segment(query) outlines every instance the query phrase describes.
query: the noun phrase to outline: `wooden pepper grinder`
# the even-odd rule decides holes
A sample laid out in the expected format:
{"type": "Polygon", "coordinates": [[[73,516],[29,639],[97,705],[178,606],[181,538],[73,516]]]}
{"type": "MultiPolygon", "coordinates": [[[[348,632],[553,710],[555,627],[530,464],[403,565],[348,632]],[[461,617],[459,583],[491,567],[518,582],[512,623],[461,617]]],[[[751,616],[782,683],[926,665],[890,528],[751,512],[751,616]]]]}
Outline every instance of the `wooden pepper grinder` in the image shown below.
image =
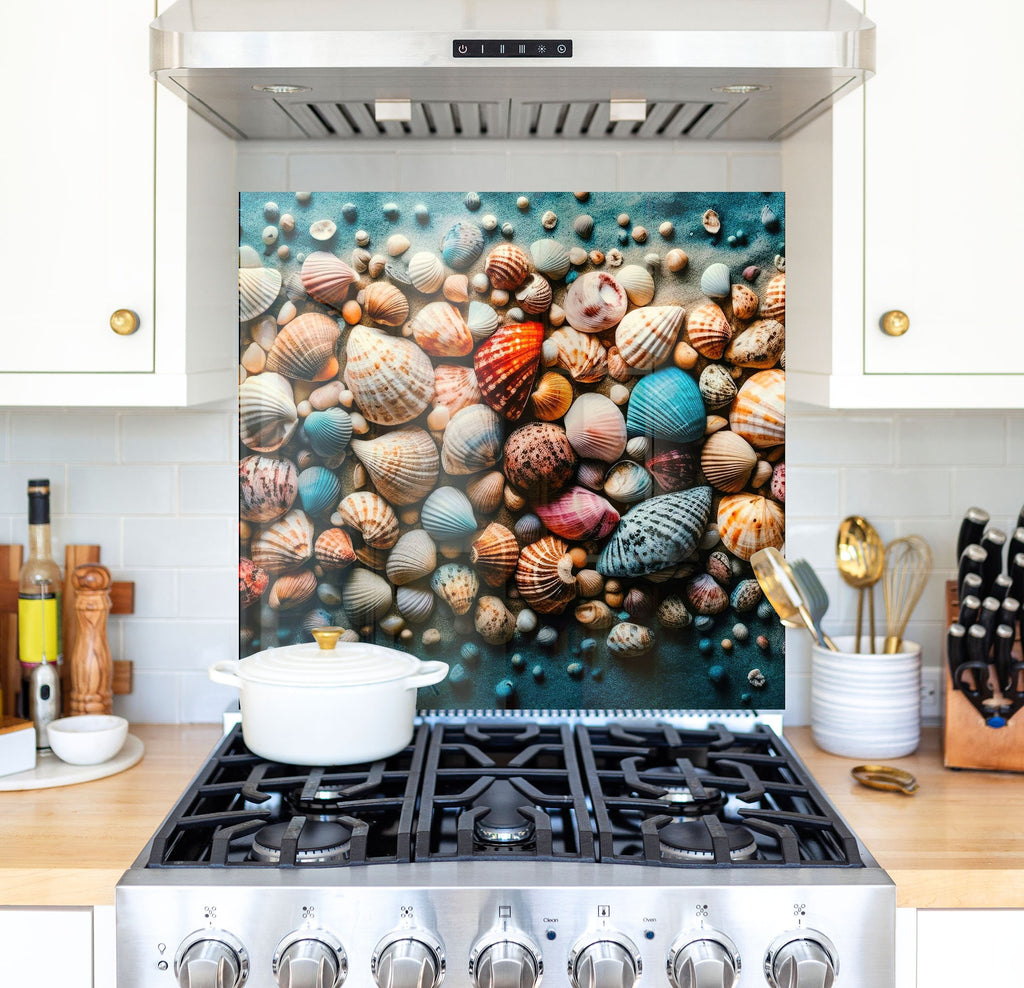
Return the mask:
{"type": "Polygon", "coordinates": [[[110,714],[112,710],[112,689],[113,667],[107,636],[107,617],[111,607],[110,589],[112,577],[105,566],[90,563],[77,566],[72,573],[72,583],[75,593],[74,605],[77,624],[77,631],[70,660],[70,688],[69,707],[71,715],[90,714],[110,714]]]}

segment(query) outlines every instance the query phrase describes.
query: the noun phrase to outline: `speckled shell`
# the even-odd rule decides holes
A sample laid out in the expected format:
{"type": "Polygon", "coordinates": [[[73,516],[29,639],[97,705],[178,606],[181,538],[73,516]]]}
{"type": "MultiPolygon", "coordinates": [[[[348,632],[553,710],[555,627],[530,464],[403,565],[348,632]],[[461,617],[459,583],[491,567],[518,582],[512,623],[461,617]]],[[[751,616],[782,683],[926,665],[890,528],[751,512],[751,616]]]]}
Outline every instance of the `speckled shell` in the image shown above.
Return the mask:
{"type": "Polygon", "coordinates": [[[484,341],[494,333],[500,324],[500,316],[491,305],[474,299],[469,304],[467,323],[470,333],[476,343],[484,341]]]}
{"type": "Polygon", "coordinates": [[[747,441],[737,434],[727,430],[723,430],[710,435],[704,444],[701,454],[701,467],[709,483],[718,490],[730,493],[736,493],[742,490],[748,481],[757,461],[757,454],[747,441]]]}
{"type": "Polygon", "coordinates": [[[783,324],[773,319],[759,319],[732,339],[725,352],[725,358],[735,365],[746,368],[765,369],[771,368],[779,361],[785,346],[785,330],[783,324]]]}
{"type": "Polygon", "coordinates": [[[241,441],[250,449],[256,452],[274,452],[286,443],[299,423],[291,383],[281,375],[266,372],[248,377],[239,387],[239,427],[241,441]]]}
{"type": "Polygon", "coordinates": [[[549,238],[544,238],[533,242],[530,246],[530,252],[534,266],[538,272],[556,280],[564,278],[570,267],[570,258],[568,249],[556,240],[549,238]]]}
{"type": "Polygon", "coordinates": [[[379,494],[368,491],[357,491],[346,496],[339,504],[338,511],[344,525],[359,532],[365,545],[373,549],[387,549],[392,547],[398,539],[398,519],[393,509],[379,494]]]}
{"type": "Polygon", "coordinates": [[[239,267],[238,272],[238,304],[239,320],[243,322],[256,318],[268,310],[277,298],[282,284],[282,277],[278,269],[261,267],[239,267]]]}
{"type": "Polygon", "coordinates": [[[554,421],[565,415],[573,400],[573,390],[571,382],[564,376],[556,372],[549,371],[542,376],[530,398],[535,417],[543,421],[554,421]]]}
{"type": "Polygon", "coordinates": [[[459,489],[449,486],[442,486],[435,489],[425,500],[421,510],[420,520],[423,527],[432,537],[442,542],[457,541],[476,532],[477,525],[471,504],[465,494],[459,489]]]}
{"type": "Polygon", "coordinates": [[[636,264],[630,264],[622,267],[616,272],[616,279],[625,291],[630,302],[637,306],[647,306],[653,298],[655,293],[655,285],[653,277],[646,268],[636,264]]]}
{"type": "Polygon", "coordinates": [[[343,590],[343,604],[346,612],[357,625],[371,624],[383,617],[391,608],[393,600],[391,585],[380,575],[362,567],[355,567],[348,573],[343,590]]]}
{"type": "Polygon", "coordinates": [[[406,621],[412,624],[420,624],[426,622],[433,612],[436,598],[432,591],[425,586],[415,584],[396,587],[395,600],[398,611],[406,621]]]}
{"type": "Polygon", "coordinates": [[[372,282],[363,292],[363,308],[366,315],[376,323],[389,326],[398,326],[403,324],[409,316],[410,309],[407,297],[397,286],[389,282],[372,282]]]}
{"type": "Polygon", "coordinates": [[[647,306],[632,310],[623,317],[615,331],[615,343],[623,360],[635,372],[647,372],[662,363],[671,352],[683,321],[684,308],[674,306],[647,306]]]}
{"type": "Polygon", "coordinates": [[[541,614],[561,613],[576,596],[575,578],[572,571],[572,561],[568,553],[568,543],[555,536],[546,536],[522,548],[516,571],[516,584],[521,596],[532,609],[541,614]]]}
{"type": "Polygon", "coordinates": [[[269,606],[276,610],[290,609],[301,605],[312,598],[316,591],[317,585],[317,579],[313,572],[308,569],[304,569],[294,573],[287,573],[278,577],[271,588],[268,600],[269,606]]]}
{"type": "Polygon", "coordinates": [[[303,431],[313,450],[317,455],[327,458],[335,457],[346,449],[352,434],[352,421],[347,411],[339,406],[325,409],[312,411],[303,422],[303,431]]]}
{"type": "Polygon", "coordinates": [[[604,498],[584,487],[573,486],[546,503],[536,505],[535,510],[550,532],[570,540],[600,539],[606,537],[619,521],[619,512],[604,498]]]}
{"type": "Polygon", "coordinates": [[[711,505],[711,488],[704,486],[655,496],[634,506],[623,517],[601,554],[596,567],[602,575],[622,577],[638,576],[659,571],[690,559],[698,548],[710,515],[711,505]]]}
{"type": "Polygon", "coordinates": [[[689,344],[702,355],[714,361],[721,358],[732,335],[732,328],[721,309],[714,302],[708,302],[690,311],[686,319],[686,333],[689,344]]]}
{"type": "Polygon", "coordinates": [[[688,578],[683,589],[690,607],[696,614],[709,616],[721,613],[729,606],[729,595],[709,573],[701,573],[688,578]]]}
{"type": "Polygon", "coordinates": [[[493,596],[483,596],[478,601],[474,619],[474,627],[487,644],[500,645],[510,642],[515,632],[515,618],[500,598],[493,596]]]}
{"type": "Polygon", "coordinates": [[[756,294],[749,286],[741,284],[732,284],[731,289],[731,301],[733,314],[736,318],[744,320],[752,318],[756,314],[758,306],[758,299],[756,294]]]}
{"type": "Polygon", "coordinates": [[[530,261],[525,251],[516,244],[504,243],[496,245],[487,256],[484,269],[494,288],[507,291],[513,291],[519,287],[526,278],[529,271],[530,261]]]}
{"type": "Polygon", "coordinates": [[[577,458],[564,430],[555,424],[540,422],[526,425],[514,431],[506,440],[503,468],[506,477],[515,487],[536,499],[543,500],[550,498],[568,484],[575,470],[577,458]]]}
{"type": "Polygon", "coordinates": [[[766,547],[781,548],[784,542],[785,527],[783,509],[775,502],[760,495],[740,493],[723,497],[719,505],[717,523],[722,542],[725,548],[741,559],[748,560],[754,552],[766,547]]]}
{"type": "Polygon", "coordinates": [[[539,314],[545,312],[551,305],[553,296],[551,284],[543,275],[535,273],[530,275],[515,293],[516,298],[524,312],[528,314],[539,314]]]}
{"type": "Polygon", "coordinates": [[[434,375],[435,392],[433,401],[436,406],[444,406],[452,416],[461,409],[480,402],[481,397],[474,368],[456,365],[440,364],[435,368],[434,375]]]}
{"type": "Polygon", "coordinates": [[[573,379],[580,383],[594,383],[602,380],[608,372],[607,351],[596,337],[571,328],[560,328],[551,333],[546,343],[556,349],[556,363],[568,372],[573,379]]]}
{"type": "Polygon", "coordinates": [[[785,304],[786,300],[785,281],[785,272],[780,272],[771,279],[766,286],[760,314],[764,318],[772,319],[785,324],[785,304]]]}
{"type": "Polygon", "coordinates": [[[307,293],[316,300],[338,309],[343,305],[349,290],[349,286],[356,280],[357,275],[354,269],[333,254],[326,251],[315,251],[307,255],[300,272],[302,283],[307,293]]]}
{"type": "Polygon", "coordinates": [[[254,563],[271,575],[296,569],[308,561],[312,555],[314,526],[302,509],[292,509],[282,518],[275,521],[256,535],[250,544],[250,554],[254,563]]]}
{"type": "Polygon", "coordinates": [[[682,598],[676,595],[670,595],[663,600],[656,611],[656,617],[663,627],[674,629],[682,629],[692,625],[693,617],[682,598]]]}
{"type": "Polygon", "coordinates": [[[460,357],[469,354],[473,348],[473,338],[458,309],[447,301],[435,301],[427,304],[410,320],[408,328],[416,342],[422,349],[433,356],[448,357],[460,357]]]}
{"type": "Polygon", "coordinates": [[[786,486],[786,471],[785,462],[780,462],[774,466],[770,482],[770,492],[775,499],[783,503],[785,502],[786,486]]]}
{"type": "Polygon", "coordinates": [[[607,472],[603,488],[606,495],[619,503],[628,504],[635,504],[651,496],[653,489],[653,479],[646,469],[639,463],[626,459],[616,463],[607,472]]]}
{"type": "Polygon", "coordinates": [[[385,568],[386,574],[394,585],[403,585],[422,578],[432,573],[435,568],[437,559],[434,541],[424,529],[413,529],[400,536],[389,554],[385,568]]]}
{"type": "Polygon", "coordinates": [[[539,322],[505,324],[479,346],[473,358],[475,372],[483,402],[512,421],[521,417],[527,405],[536,373],[540,363],[544,329],[539,322]]]}
{"type": "Polygon", "coordinates": [[[627,440],[626,423],[618,406],[607,397],[594,391],[579,395],[565,415],[564,424],[566,435],[571,446],[581,459],[596,459],[610,464],[622,456],[627,440]]]}
{"type": "Polygon", "coordinates": [[[366,469],[379,493],[393,505],[409,505],[421,500],[432,490],[437,480],[439,469],[439,458],[437,448],[429,433],[418,427],[404,427],[369,441],[356,440],[351,443],[353,452],[366,469]]]}
{"type": "Polygon", "coordinates": [[[763,593],[758,582],[755,578],[748,578],[738,582],[731,592],[730,599],[730,606],[738,613],[743,613],[752,610],[761,600],[763,593]]]}
{"type": "Polygon", "coordinates": [[[609,653],[613,658],[624,659],[634,658],[645,654],[653,648],[655,639],[652,630],[644,626],[629,622],[622,622],[614,626],[609,633],[606,640],[609,653]]]}
{"type": "Polygon", "coordinates": [[[251,455],[242,458],[239,463],[239,510],[241,519],[253,522],[266,523],[282,516],[291,508],[298,491],[298,472],[294,463],[288,459],[261,455],[251,455]]]}
{"type": "Polygon", "coordinates": [[[334,357],[341,331],[337,323],[323,313],[309,312],[295,318],[280,330],[267,356],[266,370],[294,379],[312,380],[318,375],[330,358],[334,357]]]}
{"type": "Polygon", "coordinates": [[[562,306],[570,326],[584,333],[599,333],[616,325],[626,313],[628,300],[625,290],[613,276],[603,271],[591,271],[582,275],[574,281],[566,293],[562,306]]]}
{"type": "Polygon", "coordinates": [[[445,269],[441,259],[431,252],[427,251],[418,251],[409,259],[408,272],[413,287],[422,294],[433,294],[440,290],[445,281],[445,269]]]}
{"type": "Polygon", "coordinates": [[[468,498],[475,511],[481,514],[490,514],[498,510],[502,503],[505,484],[504,475],[499,471],[493,470],[472,479],[467,483],[466,492],[468,498]]]}
{"type": "Polygon", "coordinates": [[[611,627],[615,621],[615,617],[609,606],[604,601],[596,600],[587,600],[575,607],[574,616],[578,623],[593,630],[603,630],[611,627]]]}
{"type": "Polygon", "coordinates": [[[703,400],[707,409],[718,409],[730,404],[737,392],[738,388],[735,380],[725,366],[715,363],[708,363],[701,372],[699,380],[699,389],[703,400]]]}
{"type": "Polygon", "coordinates": [[[785,373],[777,368],[753,373],[741,387],[730,408],[729,415],[730,426],[733,431],[742,436],[757,450],[781,444],[785,438],[785,373]]]}
{"type": "Polygon", "coordinates": [[[730,296],[731,278],[728,266],[720,262],[716,262],[709,265],[701,275],[701,291],[706,295],[712,298],[725,298],[730,296]]]}
{"type": "Polygon", "coordinates": [[[428,406],[434,390],[434,372],[428,356],[411,341],[389,336],[365,326],[357,325],[352,327],[346,344],[347,362],[343,378],[354,396],[358,408],[369,421],[383,425],[404,424],[419,415],[428,406]]]}
{"type": "Polygon", "coordinates": [[[706,418],[706,410],[696,381],[679,368],[668,367],[641,378],[633,389],[627,411],[627,431],[630,436],[645,435],[674,442],[685,443],[693,442],[703,437],[706,418]]]}
{"type": "Polygon", "coordinates": [[[445,430],[441,455],[441,463],[446,473],[453,476],[473,474],[494,466],[500,459],[503,434],[501,418],[494,410],[483,404],[475,404],[460,409],[450,420],[445,430]]]}
{"type": "Polygon", "coordinates": [[[476,573],[467,566],[457,563],[445,563],[436,570],[430,581],[431,589],[450,606],[455,615],[462,615],[468,612],[479,590],[479,580],[476,573]]]}
{"type": "Polygon", "coordinates": [[[314,547],[314,554],[316,559],[325,569],[334,570],[345,568],[355,561],[356,555],[350,536],[343,528],[334,527],[323,531],[316,539],[314,547]]]}
{"type": "Polygon", "coordinates": [[[333,510],[341,494],[342,487],[341,482],[337,475],[323,466],[316,465],[301,471],[298,477],[298,493],[303,508],[307,514],[314,517],[333,510]]]}
{"type": "Polygon", "coordinates": [[[503,586],[515,570],[519,556],[519,544],[515,534],[502,524],[490,523],[471,544],[470,560],[485,583],[493,587],[503,586]]]}
{"type": "Polygon", "coordinates": [[[445,264],[457,271],[466,271],[482,253],[484,245],[484,234],[474,222],[461,221],[454,224],[445,234],[441,242],[442,256],[445,264]]]}
{"type": "Polygon", "coordinates": [[[269,574],[247,557],[239,557],[239,598],[241,607],[246,607],[258,601],[269,585],[269,574]]]}

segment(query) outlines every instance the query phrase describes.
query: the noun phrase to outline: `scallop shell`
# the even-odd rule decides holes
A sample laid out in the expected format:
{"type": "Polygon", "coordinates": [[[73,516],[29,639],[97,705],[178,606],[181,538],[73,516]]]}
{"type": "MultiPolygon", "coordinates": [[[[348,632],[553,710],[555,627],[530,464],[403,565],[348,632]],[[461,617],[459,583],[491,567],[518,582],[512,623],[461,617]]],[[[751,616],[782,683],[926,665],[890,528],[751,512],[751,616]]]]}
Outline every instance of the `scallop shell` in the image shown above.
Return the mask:
{"type": "Polygon", "coordinates": [[[728,298],[731,293],[731,278],[728,266],[721,262],[716,262],[709,265],[701,275],[701,291],[706,295],[712,298],[728,298]]]}
{"type": "Polygon", "coordinates": [[[560,328],[551,333],[546,342],[555,349],[557,364],[568,372],[573,379],[580,383],[594,383],[602,380],[608,372],[607,351],[596,337],[571,328],[560,328]]]}
{"type": "Polygon", "coordinates": [[[406,621],[412,624],[420,624],[426,622],[433,612],[436,598],[432,591],[423,586],[418,585],[398,586],[395,592],[395,600],[398,611],[406,621]]]}
{"type": "Polygon", "coordinates": [[[596,567],[602,575],[621,577],[639,576],[656,572],[689,560],[698,549],[711,512],[711,487],[702,486],[655,496],[637,504],[625,514],[603,550],[596,567]]]}
{"type": "Polygon", "coordinates": [[[528,495],[541,499],[548,499],[568,484],[576,467],[576,456],[564,430],[553,423],[538,422],[529,424],[514,431],[505,441],[504,472],[507,478],[514,486],[528,495]]]}
{"type": "Polygon", "coordinates": [[[610,464],[622,456],[627,440],[626,423],[618,406],[607,397],[594,391],[579,396],[566,413],[564,423],[566,436],[573,449],[583,459],[596,459],[610,464]]]}
{"type": "Polygon", "coordinates": [[[785,373],[777,368],[754,373],[741,387],[729,411],[730,428],[758,450],[780,444],[785,440],[785,373]]]}
{"type": "Polygon", "coordinates": [[[251,455],[242,458],[239,463],[239,511],[241,519],[253,522],[266,523],[284,515],[292,506],[298,491],[298,472],[294,463],[288,459],[261,455],[251,455]]]}
{"type": "Polygon", "coordinates": [[[435,392],[433,401],[436,406],[444,406],[452,416],[461,409],[481,402],[481,395],[473,368],[456,365],[440,364],[435,368],[434,375],[435,392]]]}
{"type": "Polygon", "coordinates": [[[653,478],[641,464],[631,460],[622,460],[612,466],[606,475],[603,489],[607,496],[620,503],[634,504],[651,496],[653,489],[653,478]]]}
{"type": "Polygon", "coordinates": [[[585,240],[589,239],[592,234],[594,227],[594,218],[588,214],[580,214],[575,219],[573,223],[574,230],[580,238],[585,240]]]}
{"type": "Polygon", "coordinates": [[[322,466],[312,466],[298,473],[298,492],[303,508],[309,516],[315,516],[332,511],[340,496],[342,488],[341,481],[333,472],[322,466]]]}
{"type": "Polygon", "coordinates": [[[703,436],[706,418],[706,410],[696,381],[679,368],[668,367],[641,378],[633,388],[627,411],[627,431],[630,436],[643,435],[672,442],[687,443],[696,441],[703,436]]]}
{"type": "Polygon", "coordinates": [[[785,346],[785,329],[782,323],[768,318],[755,321],[746,329],[733,338],[725,352],[725,358],[735,365],[746,368],[767,369],[778,363],[785,346]]]}
{"type": "Polygon", "coordinates": [[[450,486],[442,486],[435,489],[426,499],[421,509],[420,520],[423,527],[429,534],[439,541],[446,542],[458,541],[475,532],[477,525],[471,503],[462,491],[450,486]]]}
{"type": "Polygon", "coordinates": [[[500,459],[503,434],[502,421],[499,415],[486,405],[476,404],[460,409],[450,420],[445,430],[441,456],[442,467],[450,475],[464,475],[476,473],[494,466],[500,459]]]}
{"type": "Polygon", "coordinates": [[[515,618],[500,598],[493,596],[484,596],[478,600],[474,621],[474,628],[488,644],[495,645],[505,644],[512,640],[515,630],[515,618]]]}
{"type": "Polygon", "coordinates": [[[356,560],[356,554],[350,536],[344,529],[336,527],[324,530],[316,539],[314,546],[314,555],[318,563],[326,569],[331,570],[341,569],[346,567],[356,560]]]}
{"type": "Polygon", "coordinates": [[[532,513],[527,513],[518,518],[514,525],[514,532],[520,544],[525,545],[534,542],[542,536],[544,527],[539,517],[532,513]]]}
{"type": "Polygon", "coordinates": [[[763,318],[773,319],[785,324],[785,301],[786,297],[785,286],[785,272],[781,272],[771,278],[766,287],[760,313],[763,318]]]}
{"type": "Polygon", "coordinates": [[[372,282],[363,293],[363,307],[367,316],[376,323],[391,326],[398,326],[403,324],[409,316],[410,309],[408,299],[400,289],[389,282],[372,282]]]}
{"type": "Polygon", "coordinates": [[[590,490],[599,491],[603,490],[604,478],[607,467],[606,463],[594,460],[582,460],[579,465],[576,472],[576,481],[590,490]]]}
{"type": "Polygon", "coordinates": [[[411,341],[389,336],[368,327],[357,325],[352,327],[346,344],[347,362],[344,379],[362,413],[369,421],[383,425],[404,424],[419,415],[428,406],[434,390],[434,372],[428,356],[411,341]]]}
{"type": "Polygon", "coordinates": [[[239,557],[239,599],[242,607],[247,607],[258,601],[269,585],[269,574],[250,559],[246,557],[239,557]]]}
{"type": "Polygon", "coordinates": [[[615,343],[622,358],[628,366],[639,372],[647,372],[662,363],[670,353],[675,344],[677,335],[682,324],[685,310],[680,306],[639,307],[626,314],[615,330],[615,343]]]}
{"type": "Polygon", "coordinates": [[[738,493],[745,486],[757,461],[757,454],[747,441],[741,436],[727,429],[708,436],[701,453],[701,467],[709,483],[717,489],[729,493],[738,493]]]}
{"type": "Polygon", "coordinates": [[[722,613],[729,605],[729,595],[709,573],[700,573],[689,578],[684,585],[684,594],[691,609],[698,615],[711,616],[722,613]]]}
{"type": "Polygon", "coordinates": [[[301,269],[301,280],[306,291],[312,298],[338,309],[343,305],[348,293],[350,285],[358,278],[353,268],[330,252],[324,251],[315,251],[307,255],[301,269]]]}
{"type": "Polygon", "coordinates": [[[542,614],[561,613],[576,596],[575,578],[572,571],[572,558],[568,554],[568,543],[555,536],[545,536],[537,541],[525,546],[520,555],[515,575],[517,587],[521,596],[532,609],[542,614]]]}
{"type": "Polygon", "coordinates": [[[626,313],[628,302],[627,294],[615,277],[603,271],[591,271],[582,275],[574,281],[566,293],[562,306],[570,326],[584,333],[598,333],[611,328],[617,324],[626,313]]]}
{"type": "Polygon", "coordinates": [[[493,587],[503,586],[515,571],[519,556],[519,544],[515,534],[503,525],[491,522],[471,544],[470,560],[485,583],[493,587]]]}
{"type": "Polygon", "coordinates": [[[313,597],[317,588],[317,582],[316,577],[312,571],[305,569],[298,572],[283,574],[275,580],[270,592],[268,599],[269,606],[276,610],[290,609],[302,605],[313,597]]]}
{"type": "Polygon", "coordinates": [[[464,303],[468,301],[469,295],[469,286],[468,277],[464,274],[459,273],[447,276],[443,283],[443,295],[450,301],[456,303],[464,303]]]}
{"type": "Polygon", "coordinates": [[[652,275],[645,267],[634,264],[622,266],[616,274],[616,278],[625,291],[630,302],[637,306],[647,306],[653,298],[655,293],[655,283],[652,275]]]}
{"type": "Polygon", "coordinates": [[[746,285],[740,284],[733,284],[731,288],[731,299],[733,315],[737,318],[744,320],[752,318],[757,311],[758,301],[756,293],[746,285]]]}
{"type": "Polygon", "coordinates": [[[409,321],[408,328],[416,342],[422,349],[433,356],[450,357],[465,356],[471,352],[474,344],[472,336],[458,309],[447,301],[435,301],[427,304],[409,321]]]}
{"type": "Polygon", "coordinates": [[[441,242],[442,256],[445,264],[457,271],[466,271],[482,253],[484,245],[484,234],[474,222],[461,221],[454,224],[445,234],[441,242]]]}
{"type": "Polygon", "coordinates": [[[504,291],[513,291],[519,287],[525,279],[529,271],[530,261],[525,251],[516,244],[504,243],[496,245],[487,256],[484,269],[493,287],[504,291]]]}
{"type": "Polygon", "coordinates": [[[619,514],[606,499],[583,487],[573,486],[547,503],[537,505],[535,509],[537,514],[551,532],[570,540],[600,539],[606,537],[619,521],[619,514]]]}
{"type": "Polygon", "coordinates": [[[644,626],[628,622],[622,622],[614,626],[607,636],[606,643],[611,657],[622,659],[634,658],[646,654],[654,645],[654,636],[652,630],[644,626]]]}
{"type": "Polygon", "coordinates": [[[475,300],[470,302],[467,318],[467,325],[476,344],[482,342],[492,335],[500,324],[500,317],[493,307],[484,302],[475,300]]]}
{"type": "Polygon", "coordinates": [[[749,560],[753,553],[765,547],[781,548],[784,542],[785,527],[783,509],[775,502],[760,495],[745,493],[724,496],[719,505],[717,523],[722,542],[725,548],[743,560],[749,560]]]}
{"type": "Polygon", "coordinates": [[[435,569],[437,556],[434,542],[428,533],[422,529],[413,529],[400,536],[389,554],[385,569],[387,576],[394,585],[405,585],[428,575],[435,569]]]}
{"type": "Polygon", "coordinates": [[[596,597],[604,590],[604,579],[596,570],[590,569],[584,569],[577,572],[577,587],[580,595],[584,597],[596,597]]]}
{"type": "Polygon", "coordinates": [[[371,624],[383,617],[391,608],[393,600],[391,585],[380,575],[362,567],[356,567],[348,573],[343,592],[343,605],[350,618],[358,625],[371,624]]]}
{"type": "Polygon", "coordinates": [[[719,306],[712,301],[697,307],[689,313],[686,319],[686,333],[689,344],[702,355],[714,360],[721,358],[732,335],[732,328],[719,306]]]}
{"type": "Polygon", "coordinates": [[[352,423],[350,415],[345,409],[338,407],[312,411],[303,422],[303,431],[313,450],[317,455],[326,458],[332,458],[343,452],[347,447],[352,435],[352,423]]]}
{"type": "Polygon", "coordinates": [[[569,380],[561,374],[554,372],[547,372],[540,379],[530,399],[536,418],[545,421],[553,421],[565,415],[573,401],[573,388],[569,380]]]}
{"type": "Polygon", "coordinates": [[[297,317],[282,328],[276,337],[267,357],[266,370],[294,379],[314,380],[330,358],[334,357],[341,331],[337,323],[323,313],[309,312],[297,317]]]}
{"type": "Polygon", "coordinates": [[[564,278],[570,267],[570,258],[568,249],[556,240],[549,238],[544,238],[531,243],[530,252],[534,266],[539,273],[556,280],[564,278]]]}
{"type": "Polygon", "coordinates": [[[298,424],[298,417],[290,382],[280,374],[266,372],[248,377],[239,387],[239,428],[241,441],[250,449],[256,452],[273,452],[285,444],[290,438],[298,424]]]}
{"type": "Polygon", "coordinates": [[[345,496],[337,507],[343,524],[359,532],[365,545],[373,549],[390,549],[398,540],[398,519],[390,505],[377,493],[366,491],[358,491],[345,496]]]}
{"type": "Polygon", "coordinates": [[[698,385],[703,400],[707,409],[718,409],[730,404],[737,392],[738,388],[735,380],[725,366],[715,363],[708,363],[701,372],[698,385]]]}
{"type": "Polygon", "coordinates": [[[697,481],[699,470],[699,449],[695,447],[673,448],[657,454],[646,461],[646,465],[661,490],[667,492],[682,490],[693,486],[697,481]]]}
{"type": "Polygon", "coordinates": [[[437,480],[439,469],[439,458],[437,448],[429,433],[418,427],[406,427],[385,434],[374,440],[357,440],[352,442],[353,452],[366,469],[379,493],[394,505],[409,505],[421,500],[432,490],[437,480]]]}
{"type": "Polygon", "coordinates": [[[282,285],[282,274],[276,268],[257,267],[238,267],[238,304],[239,320],[243,322],[254,319],[266,312],[276,300],[282,285]]]}
{"type": "Polygon", "coordinates": [[[499,471],[495,470],[486,473],[469,481],[466,487],[466,494],[476,512],[483,514],[490,514],[498,510],[502,503],[505,483],[504,475],[499,471]]]}
{"type": "Polygon", "coordinates": [[[594,630],[601,630],[610,628],[615,621],[615,617],[609,606],[604,601],[596,600],[588,600],[576,606],[574,613],[574,617],[579,624],[594,630]]]}
{"type": "Polygon", "coordinates": [[[676,595],[670,595],[663,600],[656,611],[656,616],[660,624],[665,628],[682,629],[690,626],[693,621],[693,617],[682,598],[676,595]]]}
{"type": "Polygon", "coordinates": [[[478,385],[484,402],[496,411],[513,421],[521,417],[527,405],[536,373],[540,363],[544,329],[540,322],[511,323],[502,327],[479,346],[473,359],[478,385]]]}
{"type": "Polygon", "coordinates": [[[250,547],[250,555],[254,563],[271,575],[296,569],[311,559],[313,548],[313,524],[301,509],[292,509],[282,518],[275,521],[253,538],[250,547]]]}
{"type": "Polygon", "coordinates": [[[427,251],[420,251],[413,254],[409,261],[408,272],[413,287],[422,294],[430,295],[440,290],[445,280],[445,269],[441,259],[431,252],[427,251]]]}
{"type": "Polygon", "coordinates": [[[738,613],[743,613],[752,610],[761,600],[763,594],[758,581],[754,578],[748,578],[738,582],[730,596],[730,606],[738,613]]]}
{"type": "Polygon", "coordinates": [[[436,570],[430,581],[431,589],[449,605],[455,615],[462,615],[468,612],[479,590],[479,580],[476,573],[467,566],[457,563],[445,563],[436,570]]]}
{"type": "Polygon", "coordinates": [[[543,275],[536,273],[530,275],[520,288],[516,291],[515,296],[522,310],[528,314],[539,314],[545,312],[551,305],[553,296],[551,284],[543,275]]]}

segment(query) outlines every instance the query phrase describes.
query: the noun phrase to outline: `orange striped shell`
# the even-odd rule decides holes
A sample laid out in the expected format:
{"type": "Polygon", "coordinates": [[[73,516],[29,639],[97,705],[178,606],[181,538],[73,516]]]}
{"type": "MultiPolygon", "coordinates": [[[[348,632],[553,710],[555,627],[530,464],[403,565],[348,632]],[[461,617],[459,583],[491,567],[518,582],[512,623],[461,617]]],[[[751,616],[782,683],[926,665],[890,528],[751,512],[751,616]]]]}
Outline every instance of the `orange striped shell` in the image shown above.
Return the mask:
{"type": "Polygon", "coordinates": [[[778,445],[785,441],[785,374],[777,368],[756,372],[744,382],[732,403],[729,413],[730,428],[749,442],[753,447],[760,449],[778,445]]]}

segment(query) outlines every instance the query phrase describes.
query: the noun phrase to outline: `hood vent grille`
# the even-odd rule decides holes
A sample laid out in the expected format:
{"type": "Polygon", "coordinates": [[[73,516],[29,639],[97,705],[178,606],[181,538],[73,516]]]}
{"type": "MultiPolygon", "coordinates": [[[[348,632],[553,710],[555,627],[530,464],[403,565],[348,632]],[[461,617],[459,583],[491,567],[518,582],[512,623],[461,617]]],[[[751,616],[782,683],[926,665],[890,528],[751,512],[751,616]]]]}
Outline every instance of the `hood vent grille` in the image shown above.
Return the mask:
{"type": "Polygon", "coordinates": [[[412,102],[410,121],[375,120],[373,100],[359,101],[280,103],[282,108],[308,137],[330,139],[420,138],[425,139],[506,137],[508,109],[504,102],[448,101],[412,102]]]}
{"type": "Polygon", "coordinates": [[[584,101],[524,102],[513,108],[513,137],[546,138],[650,138],[669,139],[683,137],[698,138],[709,137],[737,106],[724,103],[667,101],[648,104],[646,118],[642,121],[612,121],[610,117],[610,102],[606,101],[584,101]]]}

